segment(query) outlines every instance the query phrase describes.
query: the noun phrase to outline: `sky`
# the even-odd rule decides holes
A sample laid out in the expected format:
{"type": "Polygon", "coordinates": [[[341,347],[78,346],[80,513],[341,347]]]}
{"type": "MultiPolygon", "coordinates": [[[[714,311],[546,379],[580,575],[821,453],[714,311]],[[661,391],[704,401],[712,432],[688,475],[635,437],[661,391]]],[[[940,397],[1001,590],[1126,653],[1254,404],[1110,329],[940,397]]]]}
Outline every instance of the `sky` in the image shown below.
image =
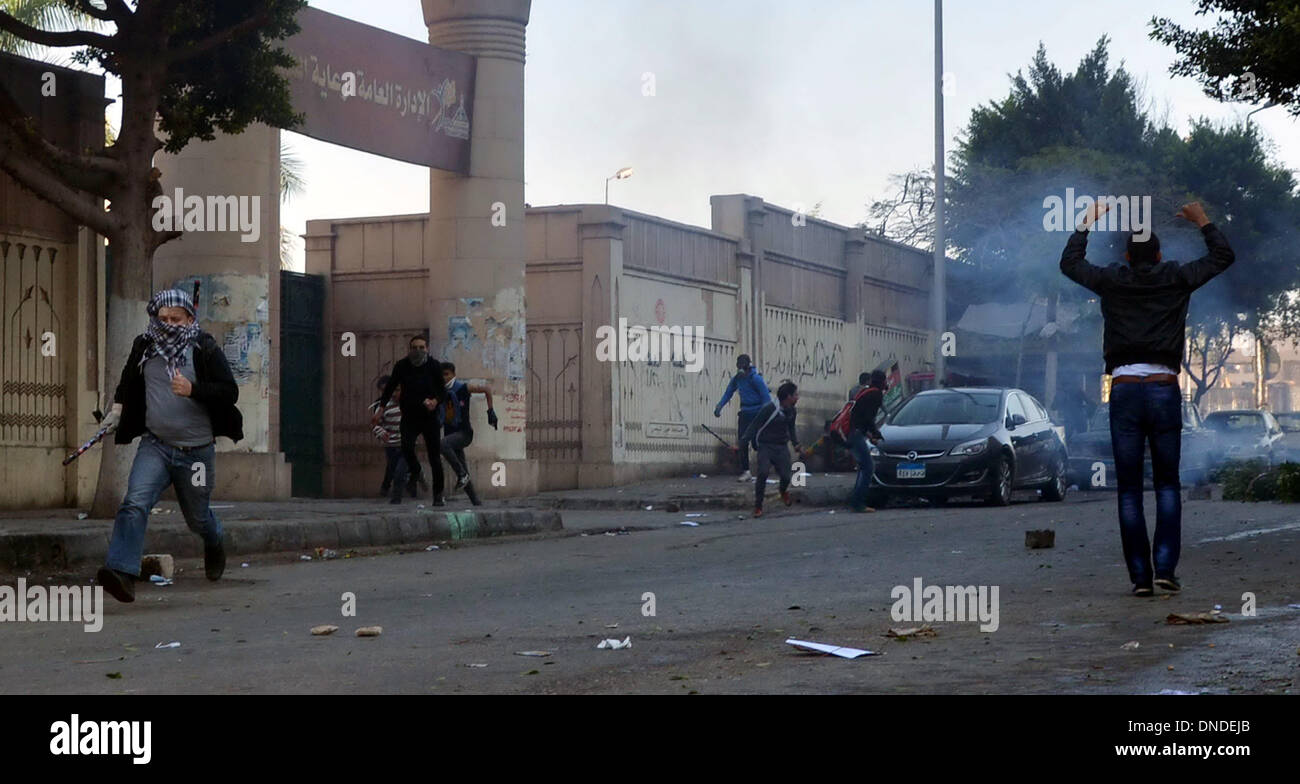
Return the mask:
{"type": "MultiPolygon", "coordinates": [[[[623,207],[707,227],[712,194],[745,192],[787,207],[809,209],[820,201],[822,218],[851,226],[864,219],[871,198],[888,194],[888,175],[933,163],[933,3],[926,0],[533,0],[527,39],[525,102],[525,200],[532,205],[603,202],[605,179],[624,166],[634,167],[633,177],[611,183],[610,201],[623,207]],[[654,74],[654,96],[643,95],[646,73],[654,74]]],[[[1238,122],[1253,106],[1219,103],[1205,96],[1193,79],[1168,74],[1175,52],[1148,37],[1152,15],[1204,27],[1193,0],[1093,0],[1087,3],[1045,3],[1038,0],[948,0],[944,10],[944,58],[953,94],[945,98],[945,143],[948,151],[975,107],[1007,96],[1010,74],[1026,69],[1040,41],[1062,72],[1071,72],[1104,34],[1111,39],[1112,67],[1123,60],[1161,116],[1183,131],[1196,116],[1238,122]]],[[[285,140],[303,160],[307,192],[282,206],[282,223],[297,235],[309,219],[420,213],[428,210],[428,169],[286,133],[285,140]]],[[[315,7],[422,41],[428,40],[419,0],[312,0],[315,7]]],[[[1275,144],[1274,155],[1286,168],[1300,169],[1300,123],[1279,107],[1257,113],[1253,119],[1275,144]]],[[[295,251],[295,268],[302,269],[301,241],[295,251]]]]}

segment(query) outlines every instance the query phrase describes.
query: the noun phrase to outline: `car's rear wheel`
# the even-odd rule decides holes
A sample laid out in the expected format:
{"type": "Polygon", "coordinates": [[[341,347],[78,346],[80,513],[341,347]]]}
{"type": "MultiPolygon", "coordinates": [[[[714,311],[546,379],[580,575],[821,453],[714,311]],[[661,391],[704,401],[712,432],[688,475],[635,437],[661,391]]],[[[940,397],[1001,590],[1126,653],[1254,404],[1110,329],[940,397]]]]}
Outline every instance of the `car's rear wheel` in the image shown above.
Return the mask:
{"type": "Polygon", "coordinates": [[[1053,476],[1051,482],[1043,488],[1042,498],[1046,501],[1055,502],[1059,502],[1064,500],[1066,495],[1068,486],[1064,461],[1058,458],[1054,470],[1053,476]]]}
{"type": "Polygon", "coordinates": [[[992,470],[992,476],[990,492],[986,499],[987,504],[995,506],[1007,506],[1011,503],[1012,470],[1010,462],[1006,457],[1001,457],[996,462],[992,470]]]}

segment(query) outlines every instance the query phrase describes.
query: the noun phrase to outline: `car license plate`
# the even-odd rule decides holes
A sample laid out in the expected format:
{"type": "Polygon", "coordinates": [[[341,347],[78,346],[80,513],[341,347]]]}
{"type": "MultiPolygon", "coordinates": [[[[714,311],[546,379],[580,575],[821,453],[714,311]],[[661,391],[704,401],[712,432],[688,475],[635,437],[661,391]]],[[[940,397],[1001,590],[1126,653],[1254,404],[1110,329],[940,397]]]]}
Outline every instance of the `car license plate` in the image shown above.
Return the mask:
{"type": "Polygon", "coordinates": [[[921,463],[899,463],[896,468],[896,478],[903,479],[918,479],[925,478],[926,470],[925,464],[921,463]]]}

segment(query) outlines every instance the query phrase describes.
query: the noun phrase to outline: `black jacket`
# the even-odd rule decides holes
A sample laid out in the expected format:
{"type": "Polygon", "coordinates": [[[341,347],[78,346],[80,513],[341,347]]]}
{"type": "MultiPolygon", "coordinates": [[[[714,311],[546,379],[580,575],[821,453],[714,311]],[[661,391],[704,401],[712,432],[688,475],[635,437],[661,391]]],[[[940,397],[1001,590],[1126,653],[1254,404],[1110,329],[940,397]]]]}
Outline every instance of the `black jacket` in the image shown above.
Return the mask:
{"type": "Polygon", "coordinates": [[[869,388],[869,390],[862,394],[855,402],[850,414],[850,432],[857,431],[869,436],[882,437],[876,425],[876,419],[883,402],[883,393],[880,389],[869,388]]]}
{"type": "Polygon", "coordinates": [[[1103,350],[1107,374],[1120,365],[1135,363],[1155,363],[1178,369],[1185,354],[1185,322],[1191,293],[1233,264],[1235,256],[1226,239],[1212,222],[1201,228],[1209,252],[1206,256],[1185,264],[1167,261],[1144,265],[1115,264],[1102,268],[1089,264],[1085,259],[1088,232],[1075,231],[1069,239],[1060,261],[1060,270],[1070,279],[1099,295],[1104,324],[1103,350]]]}
{"type": "Polygon", "coordinates": [[[446,388],[442,378],[441,364],[430,355],[423,365],[417,367],[410,362],[409,358],[404,357],[396,362],[390,375],[390,379],[380,398],[381,405],[386,406],[395,388],[400,385],[402,389],[400,407],[404,417],[408,416],[421,418],[434,415],[423,406],[423,401],[427,398],[432,398],[441,403],[446,397],[446,388]]]}
{"type": "Polygon", "coordinates": [[[756,449],[759,443],[776,446],[782,446],[788,441],[798,446],[795,424],[797,413],[796,407],[782,408],[774,401],[769,400],[754,416],[746,430],[740,437],[740,444],[744,445],[753,441],[756,449]],[[770,424],[766,424],[773,413],[774,409],[779,413],[771,420],[770,424]]]}
{"type": "MultiPolygon", "coordinates": [[[[211,422],[214,437],[225,436],[236,442],[243,438],[242,415],[235,405],[238,399],[238,388],[223,351],[209,333],[201,332],[193,353],[195,380],[192,384],[191,398],[206,408],[211,422]]],[[[138,335],[135,340],[114,395],[114,402],[123,404],[121,419],[115,437],[115,443],[127,444],[146,431],[146,403],[145,382],[140,366],[140,360],[149,341],[144,335],[138,335]]]]}

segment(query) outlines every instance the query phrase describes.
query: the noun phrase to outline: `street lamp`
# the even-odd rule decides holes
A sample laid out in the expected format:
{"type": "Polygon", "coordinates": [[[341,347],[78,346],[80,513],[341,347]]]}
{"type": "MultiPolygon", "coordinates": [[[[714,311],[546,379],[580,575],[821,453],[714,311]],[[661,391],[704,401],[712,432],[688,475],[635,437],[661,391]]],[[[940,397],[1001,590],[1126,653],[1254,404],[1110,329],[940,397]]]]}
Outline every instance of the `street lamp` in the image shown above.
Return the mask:
{"type": "Polygon", "coordinates": [[[605,204],[608,205],[609,201],[609,184],[610,180],[617,179],[621,180],[631,177],[633,173],[633,169],[630,167],[624,167],[610,177],[606,178],[605,185],[605,204]]]}
{"type": "Polygon", "coordinates": [[[1278,105],[1277,101],[1270,101],[1270,102],[1249,112],[1246,117],[1245,124],[1248,130],[1250,126],[1250,119],[1253,114],[1278,105]]]}

